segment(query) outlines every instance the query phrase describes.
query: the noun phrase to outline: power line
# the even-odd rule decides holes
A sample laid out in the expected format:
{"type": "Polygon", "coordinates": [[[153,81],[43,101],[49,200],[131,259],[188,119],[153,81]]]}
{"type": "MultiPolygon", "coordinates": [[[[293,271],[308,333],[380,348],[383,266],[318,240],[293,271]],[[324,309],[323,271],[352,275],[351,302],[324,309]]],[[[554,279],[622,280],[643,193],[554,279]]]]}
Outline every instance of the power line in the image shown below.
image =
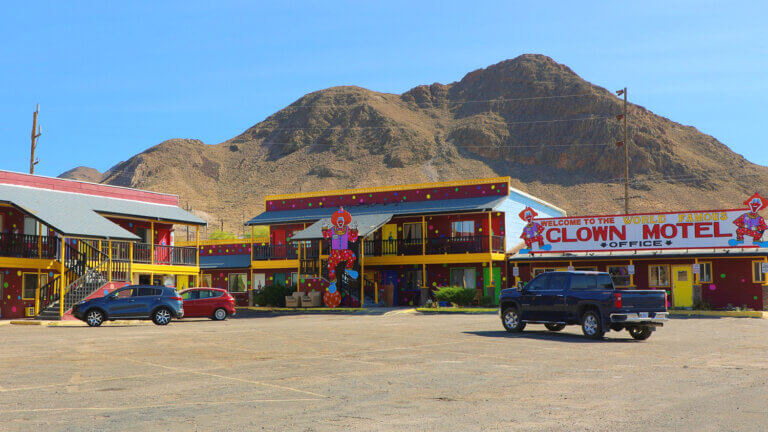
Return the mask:
{"type": "MultiPolygon", "coordinates": [[[[509,98],[503,98],[480,100],[456,101],[451,101],[445,102],[440,105],[458,105],[476,103],[501,102],[553,99],[587,96],[593,96],[600,97],[604,96],[597,93],[582,93],[580,94],[556,95],[531,97],[509,98]]],[[[340,108],[345,107],[345,105],[325,104],[302,104],[300,105],[289,105],[284,108],[297,108],[320,107],[340,108]]],[[[351,109],[353,105],[347,104],[351,109]]],[[[404,101],[402,102],[411,103],[408,101],[404,101]]],[[[418,105],[420,103],[414,102],[418,105]]]]}

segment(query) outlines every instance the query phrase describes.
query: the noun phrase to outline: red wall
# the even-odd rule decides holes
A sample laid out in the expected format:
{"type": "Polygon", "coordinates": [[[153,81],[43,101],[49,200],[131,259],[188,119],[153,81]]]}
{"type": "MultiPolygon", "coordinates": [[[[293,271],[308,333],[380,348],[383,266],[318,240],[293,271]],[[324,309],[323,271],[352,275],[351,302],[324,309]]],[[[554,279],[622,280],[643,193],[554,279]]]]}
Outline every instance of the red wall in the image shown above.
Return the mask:
{"type": "Polygon", "coordinates": [[[11,207],[0,207],[0,215],[2,215],[3,223],[2,232],[15,233],[23,234],[23,224],[24,214],[16,209],[11,207]]]}
{"type": "MultiPolygon", "coordinates": [[[[36,273],[36,270],[15,268],[1,268],[0,273],[2,273],[3,282],[2,287],[2,299],[0,299],[0,319],[21,318],[25,317],[24,308],[34,306],[34,299],[30,300],[22,300],[22,273],[36,273]]],[[[50,279],[58,276],[58,272],[47,272],[50,279]]]]}

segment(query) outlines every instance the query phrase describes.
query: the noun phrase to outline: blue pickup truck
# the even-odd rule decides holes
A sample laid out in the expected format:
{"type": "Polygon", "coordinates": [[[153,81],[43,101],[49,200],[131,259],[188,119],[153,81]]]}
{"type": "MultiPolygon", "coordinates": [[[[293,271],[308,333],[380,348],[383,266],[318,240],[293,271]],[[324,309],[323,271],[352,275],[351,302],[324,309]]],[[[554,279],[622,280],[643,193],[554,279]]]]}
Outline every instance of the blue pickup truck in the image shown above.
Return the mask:
{"type": "Polygon", "coordinates": [[[628,330],[633,339],[646,340],[657,327],[661,327],[668,318],[666,292],[662,290],[616,290],[609,274],[604,272],[568,271],[570,272],[548,272],[539,275],[523,286],[502,290],[499,298],[500,314],[503,326],[509,332],[522,332],[527,323],[544,324],[549,331],[560,331],[567,325],[576,324],[581,325],[584,335],[593,339],[601,339],[608,329],[616,331],[628,330]]]}

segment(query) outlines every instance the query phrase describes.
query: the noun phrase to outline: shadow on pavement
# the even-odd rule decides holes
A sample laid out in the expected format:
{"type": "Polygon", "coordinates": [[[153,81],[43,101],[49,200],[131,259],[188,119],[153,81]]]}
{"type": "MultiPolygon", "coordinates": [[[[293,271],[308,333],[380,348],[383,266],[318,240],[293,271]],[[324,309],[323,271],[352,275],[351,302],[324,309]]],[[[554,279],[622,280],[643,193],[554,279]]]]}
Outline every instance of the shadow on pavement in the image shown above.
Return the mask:
{"type": "Polygon", "coordinates": [[[498,338],[545,340],[568,343],[628,343],[641,342],[628,338],[612,338],[608,336],[618,336],[618,332],[612,332],[606,333],[606,337],[602,340],[595,340],[589,339],[582,335],[578,334],[546,331],[524,331],[520,333],[510,333],[503,330],[497,330],[495,331],[466,331],[462,333],[483,337],[498,338]]]}

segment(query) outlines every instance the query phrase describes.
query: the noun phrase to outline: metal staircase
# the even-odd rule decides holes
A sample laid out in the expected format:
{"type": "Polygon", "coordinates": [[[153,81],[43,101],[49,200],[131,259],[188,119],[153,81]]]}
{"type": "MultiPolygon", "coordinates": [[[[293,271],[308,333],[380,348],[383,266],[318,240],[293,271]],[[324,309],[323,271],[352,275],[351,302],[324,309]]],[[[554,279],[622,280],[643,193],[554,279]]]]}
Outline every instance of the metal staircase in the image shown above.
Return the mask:
{"type": "Polygon", "coordinates": [[[86,240],[80,240],[77,244],[66,244],[64,262],[66,270],[63,274],[51,280],[39,290],[38,301],[39,311],[35,318],[43,320],[61,320],[62,310],[65,312],[71,309],[73,305],[81,301],[108,283],[109,256],[86,240]],[[62,309],[60,295],[62,283],[65,288],[62,309]]]}

